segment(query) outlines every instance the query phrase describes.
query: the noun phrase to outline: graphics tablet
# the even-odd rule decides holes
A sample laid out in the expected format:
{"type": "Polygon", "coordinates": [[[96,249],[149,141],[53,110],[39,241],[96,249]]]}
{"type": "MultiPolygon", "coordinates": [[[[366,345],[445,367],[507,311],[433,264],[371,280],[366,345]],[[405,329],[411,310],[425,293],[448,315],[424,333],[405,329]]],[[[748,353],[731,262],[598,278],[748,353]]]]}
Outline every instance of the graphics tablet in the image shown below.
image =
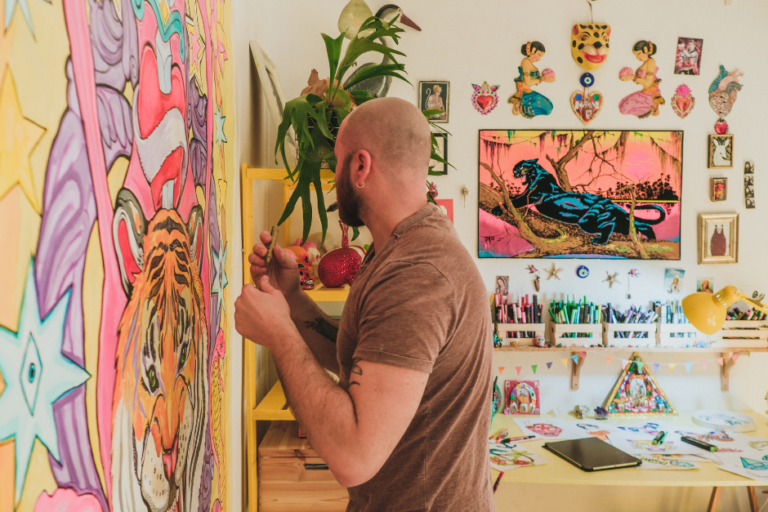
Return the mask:
{"type": "Polygon", "coordinates": [[[642,461],[595,437],[580,439],[545,443],[543,447],[581,469],[588,472],[638,466],[642,461]]]}

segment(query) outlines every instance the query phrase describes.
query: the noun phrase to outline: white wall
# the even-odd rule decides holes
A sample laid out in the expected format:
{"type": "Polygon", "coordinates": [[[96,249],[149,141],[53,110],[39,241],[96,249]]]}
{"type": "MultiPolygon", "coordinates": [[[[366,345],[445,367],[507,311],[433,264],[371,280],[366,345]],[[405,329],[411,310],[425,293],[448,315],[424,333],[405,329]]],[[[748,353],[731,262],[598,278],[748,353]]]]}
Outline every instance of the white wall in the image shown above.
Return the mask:
{"type": "MultiPolygon", "coordinates": [[[[768,278],[761,269],[768,244],[763,224],[768,198],[764,192],[767,161],[761,158],[765,139],[762,121],[768,117],[768,105],[762,92],[768,76],[764,50],[768,44],[768,4],[763,0],[735,0],[727,7],[722,0],[647,0],[643,2],[600,0],[594,6],[594,21],[612,24],[611,54],[604,66],[595,72],[596,88],[607,98],[603,111],[589,128],[685,130],[681,262],[587,261],[591,277],[581,281],[574,273],[583,260],[558,261],[562,281],[542,281],[542,291],[548,301],[555,294],[588,294],[592,301],[626,306],[655,300],[679,299],[696,289],[696,278],[713,277],[717,289],[728,284],[768,291],[768,278]],[[728,122],[735,137],[734,169],[718,172],[706,169],[706,143],[717,117],[708,106],[707,89],[721,65],[744,70],[743,87],[728,122]],[[637,88],[618,79],[618,71],[625,66],[638,67],[630,48],[640,38],[656,43],[662,94],[668,100],[659,117],[641,120],[618,113],[619,100],[637,88]],[[741,221],[739,265],[697,265],[696,230],[698,213],[739,212],[741,221]],[[672,73],[677,36],[705,38],[701,76],[679,76],[672,73]],[[668,103],[680,83],[689,84],[698,103],[685,121],[674,115],[668,103]],[[757,210],[744,209],[742,180],[743,162],[756,161],[757,210]],[[664,268],[686,269],[684,293],[670,297],[662,288],[664,268]],[[709,202],[709,177],[729,176],[728,201],[717,204],[709,202]],[[636,267],[642,276],[632,281],[632,301],[626,299],[627,271],[636,267]],[[622,284],[612,290],[602,281],[608,272],[620,272],[622,284]]],[[[583,70],[571,59],[569,30],[575,23],[589,21],[589,6],[579,0],[490,0],[479,4],[456,0],[401,0],[399,6],[424,30],[419,34],[407,28],[399,48],[407,54],[406,65],[410,80],[450,80],[451,92],[449,159],[458,168],[436,179],[441,198],[454,198],[455,224],[468,251],[477,256],[477,138],[479,129],[582,129],[567,103],[583,70]],[[554,69],[558,81],[538,87],[555,105],[552,115],[528,120],[513,116],[506,100],[513,92],[521,45],[530,39],[543,42],[548,51],[538,67],[554,69]],[[489,116],[482,116],[470,105],[471,83],[501,85],[499,106],[489,116]],[[464,207],[460,190],[464,184],[471,190],[464,207]]],[[[235,21],[249,37],[256,39],[279,68],[287,99],[299,95],[313,66],[324,76],[329,72],[320,31],[336,36],[338,15],[347,0],[266,2],[257,12],[235,21]]],[[[711,362],[706,370],[695,364],[689,376],[681,365],[671,374],[663,368],[657,377],[675,406],[682,411],[705,407],[753,408],[765,412],[765,394],[768,389],[767,355],[741,358],[731,374],[731,392],[720,392],[719,367],[711,362]]],[[[530,365],[538,363],[544,409],[565,412],[577,404],[600,405],[621,370],[616,362],[606,365],[604,357],[589,355],[582,371],[581,390],[569,391],[568,373],[557,357],[528,353],[504,353],[496,356],[496,366],[506,366],[505,377],[513,378],[515,365],[525,368],[520,376],[533,377],[530,365]],[[557,361],[548,372],[542,363],[553,359],[557,361]]],[[[274,132],[267,111],[253,108],[255,70],[238,74],[239,118],[241,161],[273,167],[274,132]],[[248,113],[266,121],[257,130],[248,113]]],[[[531,261],[506,259],[476,260],[490,293],[495,275],[510,275],[512,293],[534,293],[525,268],[531,261]]],[[[660,506],[654,510],[676,510],[699,505],[706,489],[682,493],[670,490],[658,492],[660,506]]],[[[279,199],[261,186],[256,196],[257,229],[267,228],[279,212],[279,199]]],[[[647,362],[681,362],[715,358],[715,354],[670,355],[648,355],[647,362]]],[[[416,102],[417,92],[407,84],[394,82],[390,94],[416,102]]],[[[548,491],[540,488],[531,499],[516,498],[517,510],[532,510],[535,496],[548,491]]],[[[722,510],[745,503],[742,492],[727,495],[722,510]]],[[[247,69],[241,44],[237,71],[247,69]]],[[[533,263],[541,269],[552,263],[538,259],[533,263]]],[[[583,497],[587,505],[597,494],[586,493],[583,497]]],[[[375,12],[380,4],[368,3],[375,12]]]]}

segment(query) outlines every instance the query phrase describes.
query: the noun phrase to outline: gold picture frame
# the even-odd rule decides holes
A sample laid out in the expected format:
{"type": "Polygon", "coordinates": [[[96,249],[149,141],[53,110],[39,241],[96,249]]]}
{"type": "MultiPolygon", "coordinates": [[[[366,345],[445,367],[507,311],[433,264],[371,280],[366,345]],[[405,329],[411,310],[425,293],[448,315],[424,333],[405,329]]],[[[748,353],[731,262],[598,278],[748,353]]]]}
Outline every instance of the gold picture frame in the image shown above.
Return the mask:
{"type": "Polygon", "coordinates": [[[708,168],[713,169],[729,169],[733,168],[734,145],[734,136],[731,134],[724,134],[720,135],[709,135],[708,150],[708,168]]]}
{"type": "Polygon", "coordinates": [[[739,215],[735,213],[719,213],[717,214],[700,214],[698,230],[698,264],[723,264],[738,263],[739,215]]]}

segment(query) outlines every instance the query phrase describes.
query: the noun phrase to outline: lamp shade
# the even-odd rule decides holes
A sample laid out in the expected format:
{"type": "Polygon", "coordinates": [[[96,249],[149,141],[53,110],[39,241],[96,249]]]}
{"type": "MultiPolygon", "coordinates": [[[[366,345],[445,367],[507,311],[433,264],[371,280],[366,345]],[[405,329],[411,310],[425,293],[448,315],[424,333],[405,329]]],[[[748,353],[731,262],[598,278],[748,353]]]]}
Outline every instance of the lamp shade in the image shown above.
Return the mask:
{"type": "Polygon", "coordinates": [[[715,294],[700,292],[692,294],[684,298],[682,302],[682,306],[684,314],[694,327],[703,333],[709,335],[714,334],[721,329],[725,321],[728,307],[739,301],[740,297],[735,287],[731,286],[727,286],[715,294]]]}

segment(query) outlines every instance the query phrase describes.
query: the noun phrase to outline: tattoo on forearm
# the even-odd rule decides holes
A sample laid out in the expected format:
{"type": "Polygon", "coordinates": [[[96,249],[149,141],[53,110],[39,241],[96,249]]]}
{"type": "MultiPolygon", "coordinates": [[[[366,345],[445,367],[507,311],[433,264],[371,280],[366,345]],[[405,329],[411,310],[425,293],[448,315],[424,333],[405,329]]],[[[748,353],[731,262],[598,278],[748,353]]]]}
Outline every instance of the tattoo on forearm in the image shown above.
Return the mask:
{"type": "Polygon", "coordinates": [[[322,317],[318,317],[313,321],[305,321],[305,327],[315,331],[334,343],[336,343],[338,334],[338,329],[322,317]]]}

